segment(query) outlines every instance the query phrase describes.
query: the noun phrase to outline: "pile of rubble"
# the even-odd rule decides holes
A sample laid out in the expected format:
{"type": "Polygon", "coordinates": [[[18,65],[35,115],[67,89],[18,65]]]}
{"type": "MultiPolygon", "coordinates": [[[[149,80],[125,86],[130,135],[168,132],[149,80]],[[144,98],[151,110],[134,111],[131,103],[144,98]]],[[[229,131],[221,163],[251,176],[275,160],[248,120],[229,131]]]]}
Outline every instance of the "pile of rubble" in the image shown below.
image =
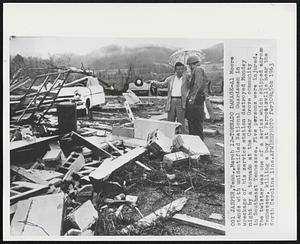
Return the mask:
{"type": "MultiPolygon", "coordinates": [[[[203,226],[219,233],[224,233],[224,226],[216,223],[206,221],[175,213],[181,210],[189,200],[184,196],[176,199],[145,216],[139,208],[139,198],[131,193],[131,189],[137,185],[167,186],[176,188],[186,192],[196,188],[198,172],[192,166],[209,158],[210,152],[201,139],[196,136],[180,134],[180,123],[138,118],[133,118],[133,127],[113,126],[111,132],[102,133],[104,128],[95,129],[82,127],[75,131],[62,135],[42,137],[36,137],[35,129],[30,126],[20,126],[11,129],[11,135],[19,140],[11,141],[10,153],[11,157],[11,187],[10,191],[11,213],[11,235],[62,235],[141,234],[143,230],[163,218],[189,223],[197,222],[198,226],[203,226]],[[178,173],[169,173],[177,167],[183,167],[191,172],[188,178],[178,173]],[[134,217],[125,215],[135,212],[134,217]]],[[[219,182],[220,187],[224,186],[219,182]]]]}
{"type": "MultiPolygon", "coordinates": [[[[77,128],[61,132],[57,117],[49,114],[50,105],[38,120],[44,123],[33,123],[37,121],[27,120],[17,124],[25,113],[32,111],[32,115],[39,111],[39,107],[32,107],[30,102],[24,110],[20,110],[21,117],[11,118],[10,135],[10,200],[11,234],[21,236],[47,236],[70,235],[74,236],[109,235],[173,234],[165,228],[165,223],[172,221],[207,229],[215,233],[224,234],[224,226],[219,222],[224,219],[221,214],[212,213],[211,218],[218,222],[213,222],[179,213],[189,203],[188,192],[195,192],[201,197],[212,196],[211,189],[224,193],[224,185],[221,181],[211,178],[200,168],[211,163],[213,157],[205,143],[197,136],[181,134],[181,123],[164,121],[162,115],[152,113],[161,117],[143,118],[134,116],[131,110],[154,105],[143,102],[133,93],[129,91],[123,95],[126,101],[122,104],[106,104],[101,112],[108,115],[110,110],[116,111],[125,110],[128,118],[113,124],[109,119],[107,124],[86,120],[76,121],[77,128]],[[151,199],[141,193],[160,191],[168,198],[154,208],[146,210],[151,199]]],[[[219,135],[216,129],[207,129],[203,132],[209,136],[219,135]]],[[[208,116],[212,116],[212,105],[207,104],[208,116]]],[[[221,206],[216,200],[209,205],[221,206]]],[[[223,150],[223,143],[215,143],[223,150]]],[[[75,69],[66,72],[77,72],[75,69]]],[[[33,96],[38,98],[39,92],[33,96]]]]}

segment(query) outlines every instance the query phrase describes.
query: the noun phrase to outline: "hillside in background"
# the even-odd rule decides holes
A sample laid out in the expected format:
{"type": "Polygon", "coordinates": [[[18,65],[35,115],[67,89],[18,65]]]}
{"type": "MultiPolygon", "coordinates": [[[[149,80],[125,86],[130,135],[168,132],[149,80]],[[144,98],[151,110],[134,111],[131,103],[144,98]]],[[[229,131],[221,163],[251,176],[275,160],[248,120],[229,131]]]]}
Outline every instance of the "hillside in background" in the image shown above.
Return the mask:
{"type": "Polygon", "coordinates": [[[205,53],[205,57],[203,61],[204,62],[210,62],[212,63],[223,62],[224,54],[224,45],[223,43],[219,43],[206,49],[201,50],[205,53]]]}
{"type": "MultiPolygon", "coordinates": [[[[82,56],[71,54],[60,54],[52,55],[51,57],[53,61],[62,65],[71,66],[81,67],[83,63],[85,67],[96,70],[117,69],[127,69],[130,65],[136,68],[147,68],[147,66],[159,65],[164,66],[168,66],[168,60],[171,54],[177,50],[164,47],[156,46],[150,46],[131,48],[114,45],[109,45],[93,51],[87,54],[82,56]]],[[[218,62],[223,58],[224,45],[221,43],[202,50],[205,54],[204,62],[209,62],[213,63],[218,62]]]]}

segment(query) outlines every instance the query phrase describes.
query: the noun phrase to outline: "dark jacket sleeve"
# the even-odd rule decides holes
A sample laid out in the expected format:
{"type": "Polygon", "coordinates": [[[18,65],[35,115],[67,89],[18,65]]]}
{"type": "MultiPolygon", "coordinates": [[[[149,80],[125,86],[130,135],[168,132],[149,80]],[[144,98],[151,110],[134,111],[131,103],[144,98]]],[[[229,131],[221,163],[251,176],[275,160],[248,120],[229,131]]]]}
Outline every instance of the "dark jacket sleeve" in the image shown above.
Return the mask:
{"type": "Polygon", "coordinates": [[[196,68],[195,72],[193,75],[194,80],[194,84],[190,91],[189,95],[189,99],[193,101],[191,102],[194,103],[197,97],[198,96],[204,94],[204,90],[207,79],[206,75],[203,69],[201,68],[196,68]]]}

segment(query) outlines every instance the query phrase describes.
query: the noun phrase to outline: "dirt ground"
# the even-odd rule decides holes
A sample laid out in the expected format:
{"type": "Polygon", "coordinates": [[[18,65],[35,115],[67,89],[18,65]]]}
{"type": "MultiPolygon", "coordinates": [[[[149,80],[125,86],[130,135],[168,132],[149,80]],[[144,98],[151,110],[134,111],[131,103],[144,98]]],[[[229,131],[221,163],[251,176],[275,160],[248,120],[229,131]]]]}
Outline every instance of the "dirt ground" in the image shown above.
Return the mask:
{"type": "MultiPolygon", "coordinates": [[[[161,167],[159,159],[146,155],[141,161],[146,165],[154,169],[154,173],[147,176],[151,181],[144,180],[145,172],[138,166],[131,164],[117,171],[115,175],[110,176],[116,180],[122,180],[126,179],[131,185],[126,194],[138,196],[137,206],[140,212],[145,216],[176,199],[184,196],[188,198],[188,202],[180,212],[180,213],[221,224],[225,225],[225,219],[224,172],[224,155],[223,148],[216,145],[216,143],[224,143],[224,135],[223,120],[219,118],[217,122],[213,122],[206,121],[204,125],[204,129],[216,129],[219,133],[215,136],[206,136],[204,141],[212,155],[208,158],[200,158],[200,160],[172,167],[161,167]],[[222,221],[208,218],[213,213],[217,213],[223,216],[222,221]],[[165,178],[165,174],[175,174],[175,179],[171,181],[165,178]],[[176,186],[169,183],[182,182],[185,180],[186,183],[176,186]],[[167,184],[157,184],[162,180],[166,180],[167,184]]],[[[125,206],[122,211],[122,221],[117,221],[109,220],[109,216],[108,212],[114,213],[118,206],[111,206],[103,210],[103,218],[100,217],[97,225],[95,234],[100,235],[113,235],[118,234],[118,230],[127,225],[141,218],[141,217],[136,209],[125,206]]],[[[161,219],[152,226],[139,233],[139,235],[218,235],[211,231],[200,228],[177,223],[169,219],[161,219]]],[[[93,120],[109,125],[120,125],[130,121],[124,109],[119,109],[95,109],[93,112],[93,120]]],[[[140,99],[148,106],[141,106],[138,108],[132,108],[134,116],[146,118],[156,115],[160,115],[164,113],[165,98],[158,97],[154,98],[145,97],[140,99]]],[[[107,103],[118,103],[122,106],[125,97],[119,97],[107,97],[107,103]]],[[[80,117],[79,120],[87,120],[87,117],[80,117]]],[[[218,117],[222,116],[221,112],[218,117]]]]}

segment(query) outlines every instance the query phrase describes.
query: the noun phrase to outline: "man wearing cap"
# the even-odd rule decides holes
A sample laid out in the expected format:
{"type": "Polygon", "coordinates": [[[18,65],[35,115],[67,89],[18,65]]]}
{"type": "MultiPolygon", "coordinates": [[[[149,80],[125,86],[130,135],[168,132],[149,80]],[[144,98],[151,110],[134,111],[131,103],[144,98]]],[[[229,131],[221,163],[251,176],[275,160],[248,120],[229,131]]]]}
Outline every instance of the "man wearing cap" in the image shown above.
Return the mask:
{"type": "Polygon", "coordinates": [[[198,56],[193,55],[187,58],[187,63],[191,70],[191,77],[189,93],[187,97],[186,116],[188,122],[189,134],[194,135],[199,135],[202,140],[204,139],[203,130],[203,123],[205,116],[204,108],[205,96],[205,87],[207,80],[206,75],[204,71],[200,66],[200,61],[198,56]]]}
{"type": "Polygon", "coordinates": [[[150,81],[151,84],[155,87],[163,88],[166,87],[168,88],[168,92],[165,110],[168,114],[168,121],[174,121],[177,117],[177,122],[182,123],[182,133],[185,133],[185,117],[186,99],[188,94],[189,84],[188,74],[184,73],[185,69],[184,63],[178,62],[175,65],[175,74],[167,78],[164,82],[150,81]]]}

